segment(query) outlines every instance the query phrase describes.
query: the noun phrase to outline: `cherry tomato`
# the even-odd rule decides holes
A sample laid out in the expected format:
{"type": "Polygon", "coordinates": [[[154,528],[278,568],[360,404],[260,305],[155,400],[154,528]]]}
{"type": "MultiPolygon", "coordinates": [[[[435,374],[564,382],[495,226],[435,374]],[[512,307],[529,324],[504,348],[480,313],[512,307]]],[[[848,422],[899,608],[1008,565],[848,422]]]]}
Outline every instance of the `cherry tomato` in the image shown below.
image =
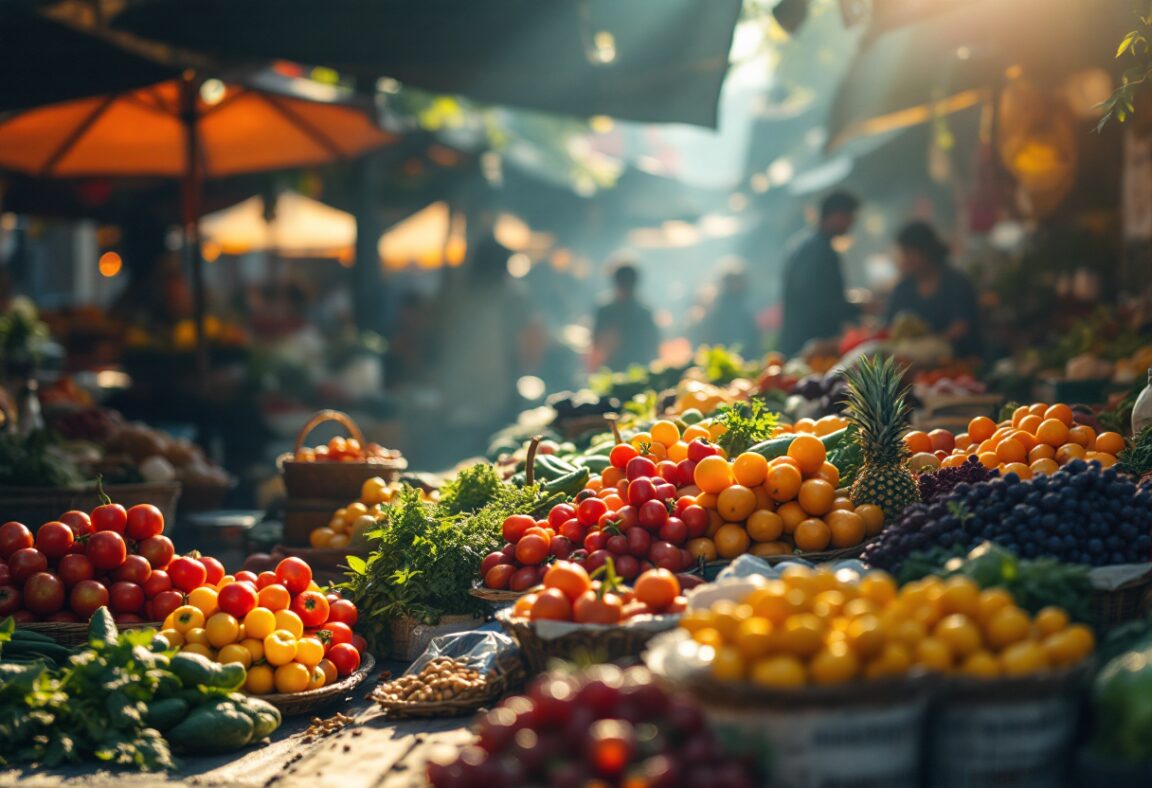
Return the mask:
{"type": "Polygon", "coordinates": [[[587,526],[595,525],[603,514],[607,513],[607,506],[601,498],[593,497],[581,501],[577,508],[577,517],[581,524],[587,526]]]}
{"type": "Polygon", "coordinates": [[[342,644],[351,644],[353,635],[352,629],[346,624],[339,622],[327,622],[320,631],[321,639],[331,646],[342,644]],[[324,635],[325,631],[329,634],[324,635]]]}
{"type": "Polygon", "coordinates": [[[549,548],[549,542],[543,537],[537,534],[527,534],[516,544],[516,559],[523,564],[539,564],[548,556],[549,548]]]}
{"type": "Polygon", "coordinates": [[[75,536],[70,528],[62,522],[53,521],[42,524],[36,534],[36,548],[42,552],[49,559],[58,559],[69,553],[75,541],[75,536]]]}
{"type": "Polygon", "coordinates": [[[82,511],[76,510],[70,510],[60,516],[59,521],[62,522],[72,530],[75,537],[80,537],[93,533],[95,529],[88,514],[82,511]]]}
{"type": "Polygon", "coordinates": [[[342,677],[348,676],[355,672],[360,666],[360,654],[352,644],[348,642],[332,646],[325,655],[336,667],[338,674],[342,677]]]}
{"type": "Polygon", "coordinates": [[[257,589],[260,590],[270,585],[279,584],[278,580],[275,573],[270,571],[264,571],[259,574],[256,580],[257,589]]]}
{"type": "Polygon", "coordinates": [[[669,460],[665,460],[658,463],[656,467],[657,474],[660,478],[665,480],[674,484],[679,484],[679,475],[677,463],[669,460]]]}
{"type": "Polygon", "coordinates": [[[249,582],[258,588],[258,576],[253,572],[246,570],[242,570],[234,574],[237,582],[249,582]]]}
{"type": "Polygon", "coordinates": [[[642,528],[633,528],[625,531],[628,547],[628,552],[633,556],[637,558],[642,558],[646,557],[651,546],[652,542],[652,537],[649,531],[642,528]]]}
{"type": "Polygon", "coordinates": [[[557,536],[552,538],[549,545],[549,554],[560,559],[567,559],[575,551],[575,545],[573,541],[563,536],[557,536]]]}
{"type": "Polygon", "coordinates": [[[686,525],[680,518],[674,517],[670,517],[659,530],[658,535],[660,539],[678,546],[684,544],[688,538],[688,533],[686,525]]]}
{"type": "Polygon", "coordinates": [[[312,580],[312,571],[310,566],[302,559],[295,557],[289,557],[284,559],[277,565],[275,574],[278,581],[287,588],[290,593],[294,595],[299,594],[307,590],[309,584],[312,580]]]}
{"type": "Polygon", "coordinates": [[[168,567],[167,571],[175,587],[180,590],[189,593],[198,587],[205,585],[207,577],[207,571],[203,563],[196,559],[185,556],[173,560],[168,567]]]}
{"type": "Polygon", "coordinates": [[[35,542],[32,531],[21,523],[12,521],[0,526],[0,559],[7,560],[18,550],[33,547],[35,542]]]}
{"type": "Polygon", "coordinates": [[[553,530],[558,532],[564,523],[576,516],[576,509],[567,503],[554,505],[548,514],[548,521],[553,530]]]}
{"type": "Polygon", "coordinates": [[[584,527],[577,518],[573,517],[561,524],[558,530],[558,535],[566,537],[576,544],[582,544],[584,539],[585,533],[584,527]]]}
{"type": "Polygon", "coordinates": [[[306,627],[317,627],[328,621],[330,608],[328,601],[321,592],[306,591],[295,596],[292,601],[290,609],[298,615],[306,627]]]}
{"type": "Polygon", "coordinates": [[[650,458],[646,456],[638,456],[631,459],[627,464],[625,471],[625,477],[630,481],[641,478],[649,478],[657,475],[657,467],[655,462],[650,458]]]}
{"type": "Polygon", "coordinates": [[[608,535],[602,531],[593,531],[586,536],[583,542],[584,549],[590,553],[604,549],[608,535]]]}
{"type": "Polygon", "coordinates": [[[172,542],[167,536],[159,535],[141,541],[136,547],[136,552],[148,560],[153,569],[166,569],[173,559],[176,551],[172,542]]]}
{"type": "Polygon", "coordinates": [[[627,497],[628,503],[635,507],[639,508],[644,504],[656,498],[656,492],[655,485],[648,479],[641,478],[628,483],[627,497]]]}
{"type": "Polygon", "coordinates": [[[656,498],[662,502],[667,501],[675,500],[677,493],[677,489],[676,485],[668,482],[666,482],[656,485],[656,498]]]}
{"type": "Polygon", "coordinates": [[[163,514],[156,506],[149,504],[139,504],[130,508],[126,514],[126,522],[124,533],[128,538],[139,541],[159,535],[163,532],[165,524],[163,514]]]}
{"type": "Polygon", "coordinates": [[[253,586],[246,582],[236,582],[228,585],[220,590],[217,601],[221,610],[241,620],[259,603],[257,593],[253,586]]]}
{"type": "Polygon", "coordinates": [[[617,574],[624,580],[629,581],[636,577],[640,571],[640,566],[639,562],[633,555],[627,554],[622,554],[614,557],[614,567],[617,574]]]}
{"type": "Polygon", "coordinates": [[[210,585],[216,585],[221,581],[225,574],[225,569],[221,562],[215,558],[210,556],[203,556],[198,559],[204,566],[206,571],[206,578],[205,582],[210,585]]]}
{"type": "Polygon", "coordinates": [[[638,509],[630,505],[626,504],[619,509],[615,514],[617,526],[621,531],[626,531],[638,525],[638,509]]]}
{"type": "Polygon", "coordinates": [[[629,461],[638,456],[639,456],[639,450],[630,444],[625,443],[615,445],[609,455],[609,461],[612,466],[622,470],[626,468],[629,461]]]}
{"type": "Polygon", "coordinates": [[[91,514],[91,522],[97,532],[111,531],[124,535],[127,523],[127,513],[124,507],[119,504],[110,503],[95,508],[91,514]]]}
{"type": "Polygon", "coordinates": [[[686,527],[688,538],[698,538],[704,536],[708,529],[710,524],[710,517],[707,510],[697,505],[693,504],[686,507],[679,513],[679,517],[686,527]]]}
{"type": "Polygon", "coordinates": [[[358,619],[358,611],[356,606],[352,601],[345,599],[340,599],[330,603],[328,620],[332,622],[338,622],[343,623],[351,627],[357,623],[358,619]]]}
{"type": "Polygon", "coordinates": [[[640,526],[650,531],[656,531],[666,523],[669,517],[667,507],[662,501],[653,499],[646,502],[639,508],[638,521],[640,526]]]}
{"type": "Polygon", "coordinates": [[[516,567],[510,564],[499,564],[490,568],[484,575],[484,585],[489,588],[500,590],[508,589],[512,575],[518,571],[516,567]]]}

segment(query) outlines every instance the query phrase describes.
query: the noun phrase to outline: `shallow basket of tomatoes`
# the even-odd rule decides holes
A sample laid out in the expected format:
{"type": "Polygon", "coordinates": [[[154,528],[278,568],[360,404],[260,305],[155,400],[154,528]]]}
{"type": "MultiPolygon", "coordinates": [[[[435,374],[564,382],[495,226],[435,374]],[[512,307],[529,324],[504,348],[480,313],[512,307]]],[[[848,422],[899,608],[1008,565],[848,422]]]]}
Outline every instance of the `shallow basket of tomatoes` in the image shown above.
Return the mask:
{"type": "Polygon", "coordinates": [[[343,412],[332,410],[322,410],[313,415],[297,435],[294,451],[278,458],[277,464],[282,473],[289,502],[298,501],[336,501],[329,511],[334,511],[349,501],[358,499],[364,482],[377,476],[389,481],[396,479],[407,466],[407,462],[397,451],[389,451],[383,456],[364,457],[359,454],[350,454],[341,458],[322,461],[301,460],[305,448],[304,443],[309,433],[319,425],[331,421],[339,423],[349,433],[352,446],[365,447],[364,434],[352,418],[343,412]]]}
{"type": "MultiPolygon", "coordinates": [[[[69,622],[46,622],[32,622],[19,624],[17,628],[40,633],[54,639],[63,646],[71,648],[88,642],[89,634],[89,625],[86,621],[81,623],[69,622]]],[[[162,626],[161,622],[140,622],[138,623],[118,623],[117,627],[121,631],[133,629],[152,629],[158,632],[162,626]]]]}
{"type": "Polygon", "coordinates": [[[677,628],[680,619],[679,615],[640,616],[614,625],[586,624],[562,621],[534,621],[513,616],[510,607],[496,612],[495,618],[510,636],[517,641],[525,661],[533,673],[547,670],[550,661],[555,659],[600,663],[639,658],[649,640],[659,634],[677,628]]]}
{"type": "Polygon", "coordinates": [[[312,713],[337,700],[363,683],[375,668],[375,660],[370,653],[364,652],[362,656],[359,668],[341,681],[321,688],[295,693],[281,693],[260,695],[259,698],[277,707],[284,716],[295,716],[312,713]]]}

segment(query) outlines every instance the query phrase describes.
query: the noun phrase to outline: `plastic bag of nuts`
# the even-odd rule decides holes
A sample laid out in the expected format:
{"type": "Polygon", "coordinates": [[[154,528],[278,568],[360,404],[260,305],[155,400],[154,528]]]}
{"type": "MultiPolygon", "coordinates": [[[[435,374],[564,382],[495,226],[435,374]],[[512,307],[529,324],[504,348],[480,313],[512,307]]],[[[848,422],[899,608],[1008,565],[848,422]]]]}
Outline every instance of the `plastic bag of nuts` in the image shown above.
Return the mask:
{"type": "Polygon", "coordinates": [[[423,655],[400,677],[380,684],[370,695],[391,716],[449,716],[462,715],[495,701],[522,681],[524,674],[518,650],[512,640],[499,633],[474,631],[436,638],[423,655]]]}

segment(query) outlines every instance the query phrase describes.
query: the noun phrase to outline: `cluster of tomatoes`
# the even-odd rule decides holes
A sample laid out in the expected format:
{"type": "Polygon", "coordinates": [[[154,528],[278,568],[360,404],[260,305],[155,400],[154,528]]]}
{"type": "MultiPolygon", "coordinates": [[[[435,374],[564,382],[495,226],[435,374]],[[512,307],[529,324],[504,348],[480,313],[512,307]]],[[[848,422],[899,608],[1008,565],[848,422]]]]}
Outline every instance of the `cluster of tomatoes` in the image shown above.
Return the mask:
{"type": "Polygon", "coordinates": [[[395,458],[399,456],[395,450],[389,450],[377,443],[362,444],[356,439],[340,437],[334,437],[325,444],[314,447],[304,447],[295,453],[294,460],[298,462],[377,462],[395,458]]]}
{"type": "Polygon", "coordinates": [[[245,690],[253,694],[292,693],[323,687],[357,670],[367,643],[352,631],[359,614],[353,602],[321,591],[313,579],[310,566],[298,557],[283,558],[274,570],[255,574],[246,570],[217,578],[216,583],[202,584],[190,592],[184,603],[166,616],[160,635],[183,652],[198,654],[223,664],[238,663],[247,671],[245,690]]]}
{"type": "Polygon", "coordinates": [[[139,623],[149,620],[160,620],[182,603],[183,595],[214,576],[217,580],[224,575],[224,568],[214,557],[176,557],[172,541],[163,534],[165,523],[161,511],[148,503],[127,508],[110,502],[87,513],[79,510],[67,511],[57,520],[42,524],[35,533],[21,522],[8,522],[0,527],[0,616],[12,615],[18,624],[38,621],[85,622],[99,607],[108,606],[119,623],[139,623]]]}
{"type": "Polygon", "coordinates": [[[612,569],[612,559],[608,559],[606,580],[594,580],[581,565],[568,561],[557,561],[545,572],[541,589],[518,598],[512,609],[512,616],[536,621],[551,620],[610,625],[638,616],[682,613],[687,605],[679,578],[667,569],[654,568],[641,573],[630,588],[619,583],[612,569]]]}

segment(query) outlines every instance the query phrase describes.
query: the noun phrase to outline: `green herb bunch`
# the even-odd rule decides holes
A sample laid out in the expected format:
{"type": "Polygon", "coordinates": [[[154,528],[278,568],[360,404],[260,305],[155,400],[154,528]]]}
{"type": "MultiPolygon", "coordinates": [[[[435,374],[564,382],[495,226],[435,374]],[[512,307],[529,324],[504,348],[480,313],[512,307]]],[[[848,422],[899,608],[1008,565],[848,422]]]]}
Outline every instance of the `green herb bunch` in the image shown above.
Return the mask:
{"type": "Polygon", "coordinates": [[[1152,472],[1152,426],[1144,428],[1134,439],[1129,447],[1122,451],[1118,457],[1118,467],[1123,471],[1138,476],[1143,476],[1152,472]]]}
{"type": "Polygon", "coordinates": [[[744,402],[736,402],[723,408],[720,417],[721,423],[726,427],[726,431],[719,438],[717,442],[726,451],[730,457],[734,457],[760,442],[769,439],[774,433],[778,423],[778,414],[770,411],[765,402],[757,398],[744,402]]]}

